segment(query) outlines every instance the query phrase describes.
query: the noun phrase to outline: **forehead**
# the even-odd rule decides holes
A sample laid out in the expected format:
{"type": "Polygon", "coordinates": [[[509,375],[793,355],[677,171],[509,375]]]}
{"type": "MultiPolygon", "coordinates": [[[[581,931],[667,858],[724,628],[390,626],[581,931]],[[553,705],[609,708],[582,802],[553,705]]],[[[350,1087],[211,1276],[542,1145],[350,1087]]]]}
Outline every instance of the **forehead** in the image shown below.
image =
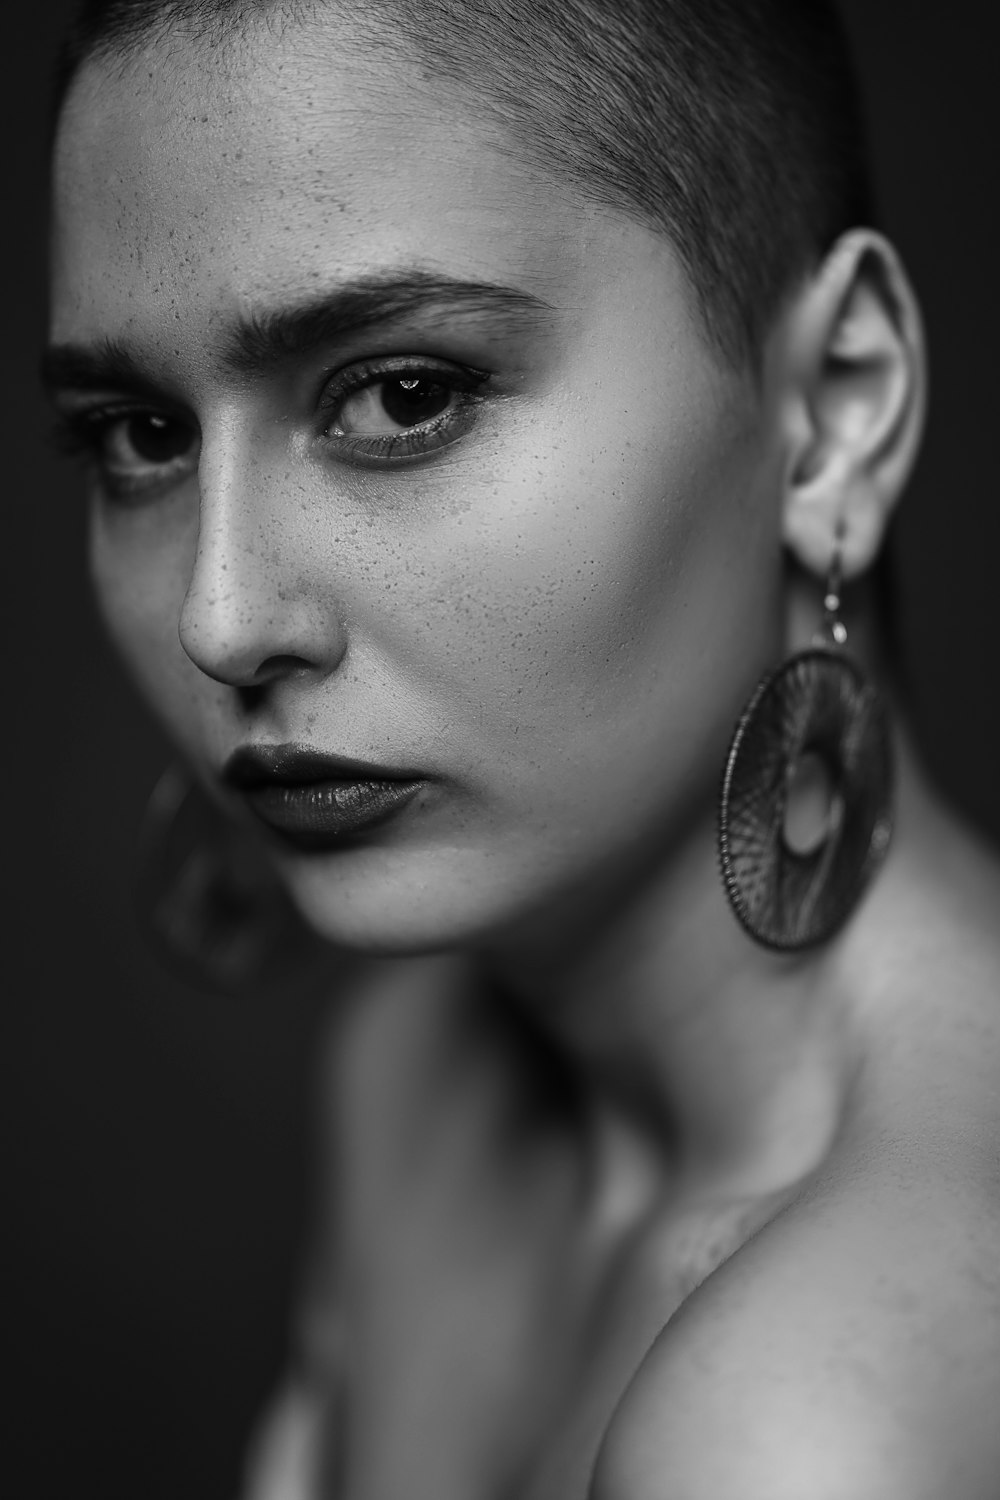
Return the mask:
{"type": "Polygon", "coordinates": [[[174,37],[125,60],[85,64],[63,112],[55,163],[53,332],[56,339],[89,340],[126,334],[141,340],[174,338],[181,353],[186,330],[207,331],[256,305],[308,295],[320,287],[404,265],[485,281],[511,281],[550,302],[585,269],[592,275],[621,267],[624,241],[670,259],[662,238],[590,204],[508,151],[475,116],[387,46],[375,54],[342,29],[316,22],[275,32],[265,27],[218,47],[174,37]]]}

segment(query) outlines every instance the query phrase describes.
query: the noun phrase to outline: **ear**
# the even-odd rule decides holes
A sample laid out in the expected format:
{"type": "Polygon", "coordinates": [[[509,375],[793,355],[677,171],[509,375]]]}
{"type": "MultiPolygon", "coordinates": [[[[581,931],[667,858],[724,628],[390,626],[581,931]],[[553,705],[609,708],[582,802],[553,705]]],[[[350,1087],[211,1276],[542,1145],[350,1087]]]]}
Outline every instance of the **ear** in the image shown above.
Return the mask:
{"type": "Polygon", "coordinates": [[[919,309],[894,247],[874,231],[859,229],[842,236],[821,266],[798,291],[780,323],[769,357],[775,359],[786,453],[783,531],[785,543],[803,566],[822,577],[839,541],[844,578],[864,572],[877,554],[894,506],[912,469],[923,428],[926,388],[925,347],[919,309]]]}

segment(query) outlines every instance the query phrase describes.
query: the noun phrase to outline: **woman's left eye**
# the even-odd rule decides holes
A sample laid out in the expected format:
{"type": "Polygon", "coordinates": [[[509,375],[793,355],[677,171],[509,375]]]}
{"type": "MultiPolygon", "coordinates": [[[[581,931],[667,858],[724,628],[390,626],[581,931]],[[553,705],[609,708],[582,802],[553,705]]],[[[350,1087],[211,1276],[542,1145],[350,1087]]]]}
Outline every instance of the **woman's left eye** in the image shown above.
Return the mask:
{"type": "Polygon", "coordinates": [[[390,365],[357,367],[335,378],[324,394],[322,407],[333,415],[323,434],[338,444],[347,460],[373,464],[418,457],[445,447],[469,429],[482,397],[476,394],[488,377],[485,373],[456,367],[420,366],[394,363],[390,365]]]}

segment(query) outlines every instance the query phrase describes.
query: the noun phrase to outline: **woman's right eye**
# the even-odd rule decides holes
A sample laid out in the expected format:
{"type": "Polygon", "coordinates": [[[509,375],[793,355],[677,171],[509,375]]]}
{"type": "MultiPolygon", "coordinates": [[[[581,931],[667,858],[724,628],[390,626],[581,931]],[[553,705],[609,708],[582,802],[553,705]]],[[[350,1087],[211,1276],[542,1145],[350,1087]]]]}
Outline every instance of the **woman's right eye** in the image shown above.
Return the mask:
{"type": "Polygon", "coordinates": [[[105,490],[113,498],[127,498],[170,487],[193,474],[197,468],[199,452],[198,434],[189,425],[159,412],[134,409],[98,409],[62,420],[59,436],[62,447],[87,456],[105,490]]]}

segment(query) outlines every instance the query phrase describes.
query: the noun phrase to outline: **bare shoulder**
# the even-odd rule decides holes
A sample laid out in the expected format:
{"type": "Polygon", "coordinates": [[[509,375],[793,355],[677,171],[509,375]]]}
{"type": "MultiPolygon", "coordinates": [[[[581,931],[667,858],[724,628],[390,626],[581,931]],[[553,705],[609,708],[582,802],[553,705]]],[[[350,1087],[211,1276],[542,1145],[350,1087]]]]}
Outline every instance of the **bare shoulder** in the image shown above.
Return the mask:
{"type": "Polygon", "coordinates": [[[862,925],[860,963],[875,996],[871,1047],[849,1121],[830,1159],[802,1192],[699,1287],[663,1329],[634,1377],[606,1434],[590,1500],[974,1500],[1000,1498],[1000,863],[946,809],[931,804],[870,899],[862,925]]]}
{"type": "Polygon", "coordinates": [[[905,880],[887,879],[871,899],[870,950],[861,956],[880,989],[883,1028],[867,1060],[849,1128],[810,1185],[703,1283],[662,1330],[633,1379],[606,1434],[589,1500],[1000,1500],[1000,883],[994,858],[951,830],[938,841],[939,860],[914,859],[905,880]]]}
{"type": "Polygon", "coordinates": [[[918,1144],[907,1151],[887,1153],[875,1166],[861,1156],[845,1158],[746,1244],[690,1297],[656,1340],[617,1410],[597,1464],[590,1500],[944,1500],[998,1500],[1000,1486],[1000,1182],[923,1159],[918,1144]]]}

